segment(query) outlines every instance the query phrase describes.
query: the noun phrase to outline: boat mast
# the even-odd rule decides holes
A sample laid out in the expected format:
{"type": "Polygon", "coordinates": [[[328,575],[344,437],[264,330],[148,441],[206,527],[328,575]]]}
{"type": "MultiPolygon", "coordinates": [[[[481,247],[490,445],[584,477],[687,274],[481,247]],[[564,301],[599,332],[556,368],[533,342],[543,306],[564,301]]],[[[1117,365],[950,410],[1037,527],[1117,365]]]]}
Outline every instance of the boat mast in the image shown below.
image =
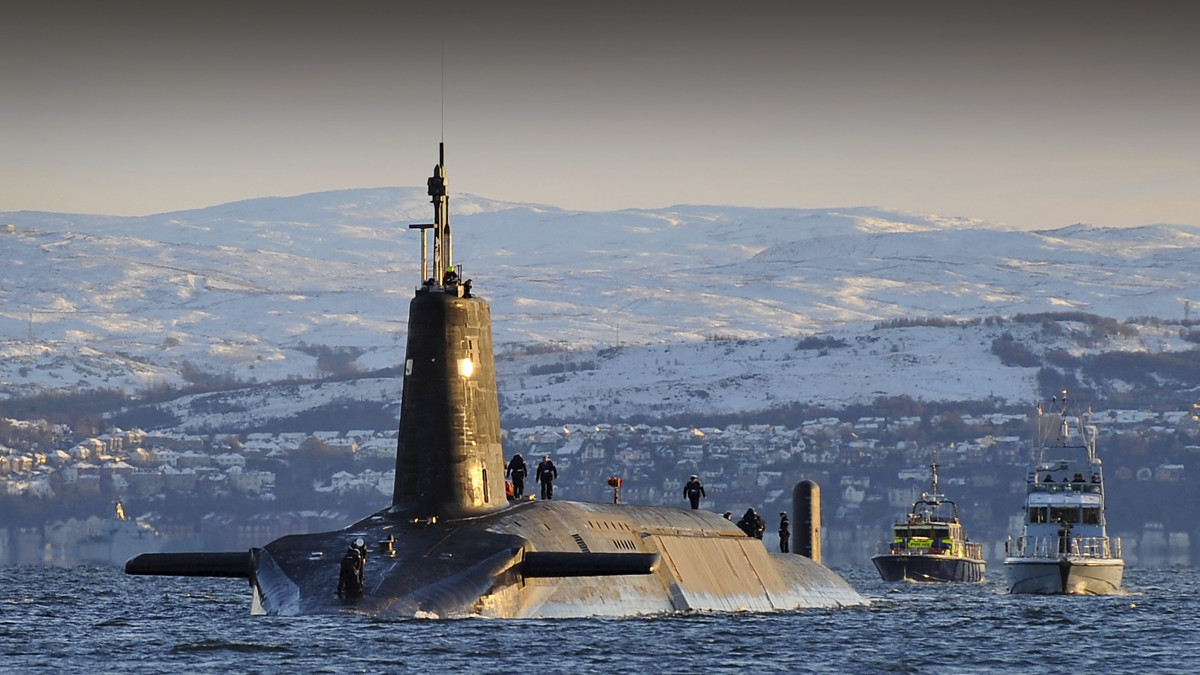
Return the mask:
{"type": "Polygon", "coordinates": [[[1067,446],[1070,434],[1068,411],[1068,400],[1067,391],[1063,389],[1059,414],[1060,420],[1060,425],[1059,438],[1061,446],[1067,446]]]}
{"type": "Polygon", "coordinates": [[[932,452],[932,461],[930,465],[931,473],[931,493],[928,495],[922,495],[922,499],[927,501],[931,500],[936,502],[939,501],[937,468],[938,468],[936,447],[932,452]]]}

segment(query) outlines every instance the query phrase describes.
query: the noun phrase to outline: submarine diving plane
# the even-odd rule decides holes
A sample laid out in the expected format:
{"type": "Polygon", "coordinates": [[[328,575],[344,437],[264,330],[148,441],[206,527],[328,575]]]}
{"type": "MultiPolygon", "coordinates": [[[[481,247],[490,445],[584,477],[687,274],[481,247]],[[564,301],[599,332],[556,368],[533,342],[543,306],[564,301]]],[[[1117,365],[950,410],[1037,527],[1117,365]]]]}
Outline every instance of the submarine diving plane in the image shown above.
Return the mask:
{"type": "MultiPolygon", "coordinates": [[[[289,535],[242,553],[147,553],[128,560],[124,572],[133,575],[211,576],[247,579],[252,591],[251,613],[285,615],[351,612],[378,615],[440,617],[482,616],[504,618],[618,616],[696,611],[770,611],[862,605],[867,603],[841,576],[802,554],[770,554],[761,540],[747,535],[719,514],[677,508],[551,500],[509,502],[506,497],[489,303],[475,293],[453,261],[443,144],[427,190],[434,207],[434,223],[415,225],[422,233],[422,277],[410,305],[392,506],[336,532],[289,535]],[[341,576],[342,553],[357,545],[363,552],[356,583],[341,576]]],[[[811,522],[820,508],[800,498],[794,523],[811,522]]],[[[816,535],[815,556],[819,561],[819,515],[808,531],[816,535]]]]}

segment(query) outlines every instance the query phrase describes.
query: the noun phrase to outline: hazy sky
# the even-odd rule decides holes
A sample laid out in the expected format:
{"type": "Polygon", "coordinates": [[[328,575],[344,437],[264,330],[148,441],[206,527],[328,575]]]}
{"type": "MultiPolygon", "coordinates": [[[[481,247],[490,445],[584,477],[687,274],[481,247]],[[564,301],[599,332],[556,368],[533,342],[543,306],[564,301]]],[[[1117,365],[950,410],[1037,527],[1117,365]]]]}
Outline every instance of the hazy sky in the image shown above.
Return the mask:
{"type": "Polygon", "coordinates": [[[347,188],[424,184],[444,132],[451,191],[595,211],[687,203],[824,208],[869,205],[983,219],[1022,228],[1056,227],[1081,221],[1111,227],[1162,222],[1200,225],[1200,8],[1193,2],[775,2],[120,2],[36,2],[7,3],[0,17],[0,212],[24,209],[135,215],[208,206],[233,200],[347,188]]]}

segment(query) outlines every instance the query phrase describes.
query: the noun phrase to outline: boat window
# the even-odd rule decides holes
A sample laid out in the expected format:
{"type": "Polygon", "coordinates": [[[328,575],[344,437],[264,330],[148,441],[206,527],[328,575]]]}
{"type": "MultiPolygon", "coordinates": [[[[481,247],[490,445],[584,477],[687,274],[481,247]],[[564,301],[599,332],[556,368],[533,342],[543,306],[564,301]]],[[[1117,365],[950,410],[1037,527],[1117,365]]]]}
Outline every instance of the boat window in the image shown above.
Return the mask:
{"type": "Polygon", "coordinates": [[[1048,507],[1029,507],[1029,523],[1043,523],[1047,522],[1048,512],[1048,507]]]}
{"type": "Polygon", "coordinates": [[[1051,507],[1051,522],[1073,524],[1079,522],[1079,509],[1076,507],[1051,507]]]}
{"type": "Polygon", "coordinates": [[[1082,523],[1087,524],[1096,525],[1100,524],[1100,516],[1101,510],[1098,508],[1084,508],[1082,511],[1082,523]]]}

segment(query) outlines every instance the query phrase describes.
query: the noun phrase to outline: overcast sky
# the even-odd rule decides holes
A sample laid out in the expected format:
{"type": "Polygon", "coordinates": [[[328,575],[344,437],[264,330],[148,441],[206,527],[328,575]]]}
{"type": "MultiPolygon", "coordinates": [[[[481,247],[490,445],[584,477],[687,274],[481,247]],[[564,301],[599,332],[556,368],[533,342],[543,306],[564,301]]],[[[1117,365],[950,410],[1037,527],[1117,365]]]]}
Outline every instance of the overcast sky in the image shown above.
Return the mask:
{"type": "Polygon", "coordinates": [[[451,190],[497,199],[596,210],[702,204],[828,208],[869,205],[983,219],[1024,229],[1085,223],[1116,227],[1161,222],[1200,225],[1200,11],[1193,2],[1096,3],[1044,2],[441,2],[65,2],[43,0],[5,5],[0,23],[0,211],[39,210],[135,215],[209,206],[240,199],[349,188],[424,184],[444,135],[451,190]]]}

